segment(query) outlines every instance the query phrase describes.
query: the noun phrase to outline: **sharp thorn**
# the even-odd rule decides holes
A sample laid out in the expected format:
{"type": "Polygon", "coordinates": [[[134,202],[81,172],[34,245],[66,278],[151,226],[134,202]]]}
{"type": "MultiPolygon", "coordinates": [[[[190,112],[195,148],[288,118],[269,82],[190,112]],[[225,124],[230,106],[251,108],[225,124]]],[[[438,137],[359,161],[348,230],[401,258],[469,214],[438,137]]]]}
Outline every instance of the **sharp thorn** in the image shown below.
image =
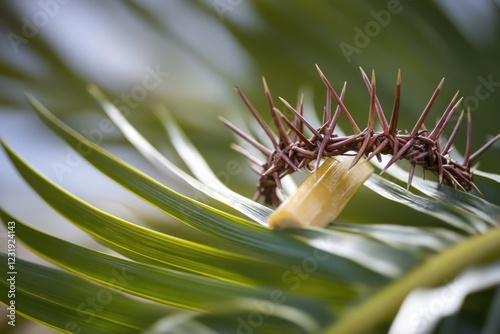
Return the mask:
{"type": "Polygon", "coordinates": [[[411,186],[414,175],[415,169],[416,164],[415,161],[410,162],[409,175],[407,183],[407,191],[409,191],[411,186]]]}
{"type": "Polygon", "coordinates": [[[370,131],[366,131],[365,133],[365,137],[363,141],[362,145],[358,151],[355,157],[351,163],[349,169],[350,169],[360,160],[366,149],[371,138],[371,133],[370,131]]]}
{"type": "MultiPolygon", "coordinates": [[[[381,106],[380,102],[378,98],[375,93],[375,103],[377,114],[382,126],[382,128],[385,134],[388,134],[389,130],[389,126],[386,119],[381,106]]],[[[372,91],[372,88],[374,81],[374,71],[372,71],[372,81],[373,83],[371,83],[363,69],[359,67],[362,76],[366,86],[371,95],[372,91]]]]}
{"type": "Polygon", "coordinates": [[[265,155],[269,158],[272,154],[271,150],[270,150],[258,142],[252,137],[245,133],[229,121],[223,117],[219,117],[219,118],[223,123],[225,125],[237,135],[246,141],[260,151],[265,155]]]}
{"type": "Polygon", "coordinates": [[[450,151],[452,144],[457,134],[462,123],[463,118],[464,114],[464,110],[463,109],[456,124],[447,142],[442,150],[442,154],[445,155],[450,151]]]}
{"type": "Polygon", "coordinates": [[[249,160],[250,161],[257,165],[261,166],[265,163],[262,161],[254,156],[249,152],[239,145],[233,143],[230,146],[233,150],[239,153],[249,160]]]}
{"type": "Polygon", "coordinates": [[[372,69],[371,88],[371,93],[370,91],[371,96],[371,100],[369,113],[368,128],[369,130],[373,130],[374,128],[375,110],[376,90],[375,73],[372,69]]]}
{"type": "Polygon", "coordinates": [[[444,78],[443,78],[434,92],[426,107],[414,127],[411,133],[411,136],[414,137],[416,136],[430,110],[441,89],[444,82],[444,78]]]}
{"type": "Polygon", "coordinates": [[[272,143],[275,148],[279,146],[276,140],[275,136],[269,127],[262,118],[259,114],[255,108],[250,102],[246,96],[239,88],[240,87],[235,87],[236,90],[242,99],[249,110],[270,139],[272,143]]]}
{"type": "Polygon", "coordinates": [[[279,98],[287,108],[288,109],[298,118],[299,118],[302,123],[306,125],[313,134],[319,138],[321,138],[321,136],[319,132],[294,108],[285,100],[283,98],[279,97],[279,98]]]}
{"type": "Polygon", "coordinates": [[[470,108],[468,108],[467,113],[467,129],[466,146],[464,154],[464,163],[463,161],[464,166],[469,166],[470,161],[472,136],[472,122],[470,108]]]}
{"type": "Polygon", "coordinates": [[[360,129],[341,100],[333,87],[325,76],[317,64],[316,67],[320,76],[322,80],[325,84],[332,94],[337,103],[341,108],[341,109],[348,120],[349,123],[355,133],[356,134],[361,133],[360,129]]]}
{"type": "Polygon", "coordinates": [[[281,118],[294,133],[297,137],[296,142],[299,138],[310,150],[315,150],[315,145],[308,139],[305,136],[300,130],[296,128],[294,124],[289,120],[281,113],[276,108],[276,112],[279,112],[281,118]]]}
{"type": "Polygon", "coordinates": [[[277,129],[279,136],[280,140],[287,145],[291,144],[291,139],[289,138],[287,133],[284,128],[279,116],[278,115],[275,111],[275,109],[272,97],[266,81],[264,77],[262,77],[263,84],[265,92],[266,97],[269,105],[272,117],[277,129]]]}
{"type": "Polygon", "coordinates": [[[399,114],[400,105],[401,83],[401,74],[399,69],[398,68],[398,73],[395,97],[392,114],[391,116],[389,129],[389,133],[395,134],[397,131],[397,126],[399,114]]]}
{"type": "Polygon", "coordinates": [[[469,160],[472,161],[473,161],[483,153],[496,142],[496,140],[500,139],[500,134],[497,134],[496,136],[491,139],[479,149],[474,153],[471,155],[469,160]]]}
{"type": "Polygon", "coordinates": [[[431,133],[429,136],[432,139],[436,139],[440,137],[443,132],[445,128],[452,118],[462,101],[463,97],[459,99],[456,103],[454,102],[459,92],[457,92],[448,106],[445,112],[442,116],[435,128],[431,133]]]}

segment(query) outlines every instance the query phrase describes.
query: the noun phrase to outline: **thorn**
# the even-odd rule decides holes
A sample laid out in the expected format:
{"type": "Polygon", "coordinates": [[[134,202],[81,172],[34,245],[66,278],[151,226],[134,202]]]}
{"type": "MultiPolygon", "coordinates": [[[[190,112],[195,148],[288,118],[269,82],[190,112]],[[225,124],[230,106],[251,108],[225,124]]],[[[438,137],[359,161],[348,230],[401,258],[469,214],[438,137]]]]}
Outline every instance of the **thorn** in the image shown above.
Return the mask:
{"type": "Polygon", "coordinates": [[[453,184],[459,187],[462,191],[467,192],[465,189],[455,178],[447,169],[443,169],[443,172],[446,176],[448,180],[452,182],[452,184],[453,184]]]}
{"type": "Polygon", "coordinates": [[[409,175],[407,185],[407,191],[409,191],[411,186],[414,175],[415,169],[416,164],[414,160],[412,160],[412,162],[410,164],[409,171],[409,175]]]}
{"type": "Polygon", "coordinates": [[[270,139],[273,145],[273,147],[277,148],[278,146],[275,136],[269,127],[264,121],[252,104],[250,102],[243,92],[238,88],[240,87],[235,87],[236,90],[242,99],[249,110],[270,139]]]}
{"type": "Polygon", "coordinates": [[[253,201],[256,202],[258,201],[261,196],[262,195],[263,195],[258,189],[254,194],[252,198],[253,201]]]}
{"type": "Polygon", "coordinates": [[[317,130],[320,134],[324,134],[329,122],[330,121],[326,121],[325,123],[324,119],[326,114],[326,107],[324,107],[323,110],[323,121],[322,126],[318,129],[317,130]]]}
{"type": "Polygon", "coordinates": [[[435,155],[437,154],[441,154],[439,152],[439,146],[435,146],[438,147],[438,151],[437,152],[432,149],[432,147],[434,147],[434,145],[432,146],[430,146],[426,152],[428,156],[429,164],[432,166],[434,166],[436,161],[435,155]]]}
{"type": "Polygon", "coordinates": [[[447,108],[430,134],[429,137],[434,140],[438,138],[446,126],[461,102],[463,98],[461,98],[457,104],[454,104],[457,97],[458,97],[459,92],[458,90],[450,102],[447,108]]]}
{"type": "Polygon", "coordinates": [[[268,93],[270,93],[270,91],[268,87],[267,82],[264,76],[262,76],[262,80],[264,88],[264,90],[267,96],[268,93]]]}
{"type": "Polygon", "coordinates": [[[365,133],[365,137],[362,144],[361,148],[358,151],[349,168],[350,169],[360,160],[365,151],[367,147],[371,137],[371,133],[370,131],[366,131],[365,133]]]}
{"type": "Polygon", "coordinates": [[[462,123],[463,118],[464,114],[464,110],[462,110],[462,111],[452,133],[449,138],[445,146],[442,151],[442,154],[445,155],[449,152],[453,142],[457,134],[462,123]]]}
{"type": "Polygon", "coordinates": [[[302,123],[306,125],[317,138],[321,138],[321,136],[320,134],[307,120],[296,110],[285,100],[283,98],[279,97],[279,98],[290,111],[298,118],[299,118],[302,123]]]}
{"type": "Polygon", "coordinates": [[[463,165],[465,166],[469,166],[470,160],[471,149],[472,135],[472,122],[470,108],[468,108],[467,113],[467,129],[466,146],[464,154],[464,160],[463,165]]]}
{"type": "Polygon", "coordinates": [[[250,169],[258,175],[260,176],[262,172],[262,166],[258,166],[258,165],[251,164],[249,167],[250,169]]]}
{"type": "Polygon", "coordinates": [[[389,139],[385,138],[383,142],[373,151],[370,153],[366,160],[368,161],[371,160],[374,156],[379,154],[385,147],[389,143],[389,139]]]}
{"type": "Polygon", "coordinates": [[[425,151],[418,154],[413,157],[413,160],[418,161],[425,158],[429,156],[429,151],[425,151]]]}
{"type": "Polygon", "coordinates": [[[265,93],[270,109],[272,116],[274,122],[278,131],[280,140],[287,145],[291,144],[291,140],[285,130],[279,116],[276,114],[272,97],[266,81],[264,77],[262,77],[265,93]]]}
{"type": "Polygon", "coordinates": [[[330,151],[336,150],[340,148],[345,147],[355,141],[361,135],[350,135],[352,136],[342,138],[341,140],[331,144],[327,145],[327,149],[330,151]]]}
{"type": "MultiPolygon", "coordinates": [[[[375,94],[375,102],[377,114],[382,126],[382,128],[385,134],[388,134],[389,130],[389,127],[382,108],[378,98],[375,94]]],[[[363,69],[359,67],[362,76],[366,86],[369,92],[371,93],[372,89],[372,85],[366,74],[363,69]]],[[[374,71],[372,71],[372,81],[374,77],[374,71]]]]}
{"type": "Polygon", "coordinates": [[[395,134],[397,131],[397,125],[398,121],[400,104],[401,84],[401,74],[399,68],[398,70],[397,84],[396,86],[395,99],[389,127],[389,133],[395,134]]]}
{"type": "Polygon", "coordinates": [[[392,164],[402,157],[404,153],[408,150],[408,148],[412,146],[414,142],[414,138],[410,138],[403,147],[399,150],[398,150],[397,154],[393,155],[393,156],[383,169],[382,172],[382,173],[386,171],[392,164]]]}
{"type": "Polygon", "coordinates": [[[276,112],[279,112],[279,114],[282,119],[287,125],[294,133],[310,150],[314,150],[315,149],[315,145],[307,138],[305,136],[301,131],[294,126],[291,121],[286,118],[283,114],[276,109],[276,112]]]}
{"type": "Polygon", "coordinates": [[[373,69],[372,71],[371,86],[371,100],[369,113],[369,117],[368,124],[367,126],[370,131],[374,129],[375,108],[376,90],[375,73],[373,69]]]}
{"type": "MultiPolygon", "coordinates": [[[[304,94],[301,94],[300,97],[298,108],[300,115],[304,115],[303,109],[304,105],[304,94]]],[[[303,122],[299,120],[299,119],[294,116],[297,121],[298,125],[296,126],[299,131],[304,132],[303,126],[303,122]]]]}
{"type": "Polygon", "coordinates": [[[282,186],[279,176],[277,172],[274,172],[276,173],[272,173],[274,174],[272,175],[275,181],[277,189],[281,191],[282,190],[282,186]]]}
{"type": "Polygon", "coordinates": [[[249,152],[239,145],[232,143],[230,146],[233,150],[239,153],[249,160],[250,161],[257,165],[261,166],[264,165],[264,162],[254,156],[249,152]]]}
{"type": "Polygon", "coordinates": [[[266,169],[266,170],[261,173],[262,176],[268,176],[274,173],[278,170],[279,170],[279,167],[277,166],[273,163],[273,164],[266,169]]]}
{"type": "Polygon", "coordinates": [[[413,129],[410,136],[414,137],[416,136],[430,110],[436,98],[439,93],[444,82],[444,78],[443,78],[434,92],[430,100],[413,129]]]}
{"type": "Polygon", "coordinates": [[[272,156],[272,151],[267,148],[258,142],[252,137],[245,133],[229,121],[221,116],[220,115],[219,120],[237,135],[239,136],[260,151],[266,156],[268,157],[272,156]]]}
{"type": "Polygon", "coordinates": [[[347,117],[349,123],[355,133],[356,134],[362,133],[361,132],[361,131],[354,120],[345,106],[334,89],[331,85],[327,78],[324,75],[320,69],[318,65],[316,65],[316,67],[320,76],[322,80],[330,91],[346,117],[347,117]]]}
{"type": "Polygon", "coordinates": [[[442,157],[439,153],[437,156],[437,161],[438,169],[437,174],[438,172],[438,182],[439,184],[443,184],[443,164],[442,157]]]}
{"type": "Polygon", "coordinates": [[[476,185],[472,182],[470,184],[472,188],[476,191],[482,196],[484,196],[483,194],[476,185]]]}
{"type": "Polygon", "coordinates": [[[496,142],[496,140],[500,139],[500,134],[497,134],[496,136],[491,139],[473,154],[471,155],[469,160],[472,161],[473,161],[479,156],[483,153],[496,142]]]}
{"type": "MultiPolygon", "coordinates": [[[[318,162],[321,158],[329,141],[338,121],[340,114],[340,106],[337,106],[333,117],[329,122],[326,129],[323,139],[319,147],[316,161],[315,171],[319,166],[319,162],[318,162]]],[[[346,88],[346,84],[344,81],[344,85],[343,88],[341,92],[340,98],[343,102],[343,100],[345,96],[346,88]]],[[[329,90],[327,94],[330,94],[329,90]]]]}
{"type": "Polygon", "coordinates": [[[282,150],[279,149],[276,151],[281,158],[282,156],[282,158],[294,171],[298,171],[298,168],[290,159],[282,150]]]}
{"type": "Polygon", "coordinates": [[[325,111],[323,115],[323,122],[324,124],[330,122],[331,117],[331,113],[332,97],[331,93],[327,88],[327,96],[326,100],[325,111]]]}
{"type": "Polygon", "coordinates": [[[399,150],[399,146],[401,145],[401,142],[400,142],[398,137],[397,136],[390,133],[389,138],[393,145],[393,150],[392,154],[393,156],[396,155],[399,150]]]}

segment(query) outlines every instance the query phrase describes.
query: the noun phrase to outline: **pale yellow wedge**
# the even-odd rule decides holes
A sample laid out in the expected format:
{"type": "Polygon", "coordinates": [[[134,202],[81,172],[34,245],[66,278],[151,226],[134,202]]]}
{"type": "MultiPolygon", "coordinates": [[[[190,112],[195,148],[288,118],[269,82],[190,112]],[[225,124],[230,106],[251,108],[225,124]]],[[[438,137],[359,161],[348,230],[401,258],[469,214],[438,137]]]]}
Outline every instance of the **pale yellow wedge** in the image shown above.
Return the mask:
{"type": "Polygon", "coordinates": [[[268,222],[271,228],[301,228],[310,226],[323,227],[332,222],[340,213],[351,198],[371,174],[374,169],[369,163],[361,161],[349,170],[349,167],[354,157],[348,156],[339,156],[332,158],[327,158],[315,173],[314,171],[298,189],[294,195],[281,204],[269,218],[268,222]]]}

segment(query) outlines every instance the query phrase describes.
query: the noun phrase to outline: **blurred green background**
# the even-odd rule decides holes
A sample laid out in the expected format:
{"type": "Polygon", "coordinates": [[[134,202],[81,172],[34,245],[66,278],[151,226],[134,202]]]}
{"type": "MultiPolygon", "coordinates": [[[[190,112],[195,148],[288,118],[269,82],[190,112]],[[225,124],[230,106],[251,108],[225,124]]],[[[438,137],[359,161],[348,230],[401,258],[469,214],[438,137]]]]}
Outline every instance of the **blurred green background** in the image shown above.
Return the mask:
{"type": "MultiPolygon", "coordinates": [[[[111,213],[138,220],[153,221],[160,216],[155,210],[126,193],[75,156],[37,120],[23,93],[30,92],[67,123],[125,160],[178,190],[183,191],[183,185],[156,172],[130,147],[116,129],[105,124],[105,117],[86,90],[87,83],[94,83],[106,91],[109,97],[148,138],[168,156],[180,164],[179,160],[171,153],[167,138],[152,110],[160,102],[168,107],[213,168],[229,186],[248,196],[253,194],[256,177],[245,167],[247,163],[228,147],[234,138],[217,119],[218,114],[237,121],[249,119],[249,115],[233,89],[234,84],[240,86],[268,121],[269,117],[260,77],[265,76],[273,94],[295,103],[300,90],[306,92],[312,106],[321,111],[324,104],[325,89],[316,72],[315,63],[319,65],[335,87],[340,90],[344,81],[348,82],[346,104],[361,128],[366,124],[369,96],[359,73],[359,65],[366,71],[376,70],[378,95],[388,118],[392,107],[397,71],[401,69],[403,84],[400,129],[411,129],[442,77],[447,79],[427,123],[430,128],[458,89],[464,98],[464,107],[471,107],[473,120],[474,150],[499,132],[500,78],[500,2],[491,0],[471,1],[364,1],[335,3],[331,1],[264,1],[232,0],[182,1],[92,1],[64,0],[11,1],[0,4],[0,136],[32,164],[50,178],[89,202],[111,213]],[[228,177],[228,161],[236,160],[243,168],[237,177],[228,177]]],[[[83,244],[101,247],[69,224],[56,224],[63,221],[36,196],[17,175],[1,151],[0,156],[0,201],[13,213],[26,220],[46,222],[43,228],[57,236],[83,244]]],[[[373,219],[388,223],[404,223],[393,213],[409,209],[373,196],[365,188],[339,219],[358,222],[373,219]]],[[[480,158],[482,170],[498,173],[499,144],[480,158]]],[[[488,200],[499,204],[498,190],[479,185],[488,200]]],[[[462,130],[456,142],[459,150],[464,148],[465,136],[462,130]]],[[[408,224],[427,216],[412,212],[408,224]]]]}

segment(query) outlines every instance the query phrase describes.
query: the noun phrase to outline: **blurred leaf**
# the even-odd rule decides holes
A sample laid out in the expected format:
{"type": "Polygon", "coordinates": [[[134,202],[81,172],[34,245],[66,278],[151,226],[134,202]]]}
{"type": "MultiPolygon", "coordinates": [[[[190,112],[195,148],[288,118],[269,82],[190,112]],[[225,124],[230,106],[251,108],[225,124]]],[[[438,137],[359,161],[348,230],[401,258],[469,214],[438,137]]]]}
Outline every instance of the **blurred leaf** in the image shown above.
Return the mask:
{"type": "MultiPolygon", "coordinates": [[[[73,274],[26,261],[18,258],[16,262],[16,269],[18,273],[15,278],[16,295],[15,300],[16,311],[25,316],[43,323],[52,328],[62,331],[76,331],[109,334],[107,333],[139,333],[146,329],[150,323],[172,312],[172,310],[157,304],[152,304],[125,296],[115,291],[89,281],[73,274]]],[[[0,299],[2,303],[9,305],[8,293],[2,293],[0,299]]],[[[9,283],[4,275],[1,285],[8,291],[9,283]]],[[[7,255],[0,252],[0,258],[3,263],[7,263],[7,255]]],[[[108,272],[108,280],[115,278],[113,272],[108,272]]],[[[2,212],[2,220],[8,218],[2,212]]]]}
{"type": "Polygon", "coordinates": [[[419,287],[429,287],[449,280],[467,267],[487,260],[498,259],[500,255],[500,229],[494,229],[482,235],[472,237],[444,251],[412,271],[407,275],[384,288],[374,296],[341,319],[326,329],[325,333],[360,333],[365,332],[393,314],[398,308],[407,294],[419,287]]]}
{"type": "MultiPolygon", "coordinates": [[[[402,305],[391,327],[389,334],[397,334],[402,332],[411,333],[432,333],[439,321],[446,317],[457,313],[460,309],[466,296],[472,293],[494,286],[500,286],[500,261],[490,265],[477,268],[472,268],[467,270],[456,277],[453,281],[443,286],[431,289],[419,289],[415,290],[408,295],[402,305]],[[435,305],[439,305],[438,309],[435,305]]],[[[493,303],[492,312],[495,306],[493,303]]]]}

